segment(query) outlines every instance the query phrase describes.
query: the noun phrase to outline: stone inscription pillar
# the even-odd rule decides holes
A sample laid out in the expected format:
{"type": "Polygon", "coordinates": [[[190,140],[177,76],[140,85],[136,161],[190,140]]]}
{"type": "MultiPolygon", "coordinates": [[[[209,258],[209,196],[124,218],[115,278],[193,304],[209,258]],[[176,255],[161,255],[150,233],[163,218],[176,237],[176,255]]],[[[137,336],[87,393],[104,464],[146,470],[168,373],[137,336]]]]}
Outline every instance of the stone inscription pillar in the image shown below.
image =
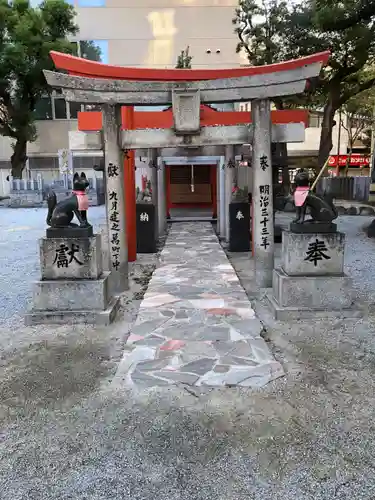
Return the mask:
{"type": "Polygon", "coordinates": [[[271,287],[274,262],[274,238],[273,205],[272,169],[271,152],[271,120],[270,101],[267,99],[252,100],[252,120],[254,129],[253,140],[253,157],[252,161],[253,179],[252,187],[253,195],[253,245],[255,268],[255,274],[257,285],[261,287],[271,287]]]}
{"type": "Polygon", "coordinates": [[[216,229],[218,234],[220,234],[220,217],[221,219],[220,210],[220,161],[217,161],[216,168],[216,194],[217,192],[216,199],[217,205],[216,209],[217,217],[217,224],[216,229]]]}
{"type": "Polygon", "coordinates": [[[148,149],[148,167],[149,165],[148,171],[150,176],[152,196],[152,202],[155,208],[155,219],[157,222],[155,225],[156,233],[156,240],[159,236],[158,223],[158,181],[158,149],[148,149]]]}
{"type": "Polygon", "coordinates": [[[232,195],[233,182],[234,174],[234,163],[235,159],[234,154],[234,146],[228,144],[225,148],[225,236],[227,243],[229,240],[229,205],[231,201],[232,195]]]}
{"type": "Polygon", "coordinates": [[[219,168],[219,175],[220,179],[219,186],[220,211],[220,221],[219,219],[220,227],[220,239],[225,238],[226,223],[225,202],[225,157],[221,157],[218,168],[219,168]]]}
{"type": "Polygon", "coordinates": [[[124,198],[124,178],[123,155],[119,145],[119,137],[121,121],[120,106],[106,105],[102,105],[105,168],[106,186],[107,191],[106,196],[106,203],[110,261],[111,281],[114,293],[120,293],[128,289],[128,255],[126,227],[126,218],[124,198]]]}
{"type": "Polygon", "coordinates": [[[158,222],[159,236],[163,235],[165,231],[166,227],[166,182],[166,167],[164,162],[160,158],[158,161],[158,169],[157,173],[158,183],[158,222]]]}

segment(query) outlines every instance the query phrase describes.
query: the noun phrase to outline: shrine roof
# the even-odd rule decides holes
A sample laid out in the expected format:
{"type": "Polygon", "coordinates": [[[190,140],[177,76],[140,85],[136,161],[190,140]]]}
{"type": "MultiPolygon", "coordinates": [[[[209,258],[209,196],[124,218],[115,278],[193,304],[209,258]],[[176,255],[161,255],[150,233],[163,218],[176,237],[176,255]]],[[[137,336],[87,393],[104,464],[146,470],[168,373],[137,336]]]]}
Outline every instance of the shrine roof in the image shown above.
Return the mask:
{"type": "Polygon", "coordinates": [[[246,77],[248,76],[263,75],[299,69],[314,64],[319,63],[323,65],[327,64],[330,55],[329,51],[317,53],[309,56],[274,64],[259,66],[254,66],[225,69],[167,69],[147,68],[125,67],[105,64],[66,54],[51,50],[50,54],[57,69],[67,71],[70,75],[95,78],[120,80],[135,81],[157,81],[162,82],[175,81],[186,82],[246,77]]]}

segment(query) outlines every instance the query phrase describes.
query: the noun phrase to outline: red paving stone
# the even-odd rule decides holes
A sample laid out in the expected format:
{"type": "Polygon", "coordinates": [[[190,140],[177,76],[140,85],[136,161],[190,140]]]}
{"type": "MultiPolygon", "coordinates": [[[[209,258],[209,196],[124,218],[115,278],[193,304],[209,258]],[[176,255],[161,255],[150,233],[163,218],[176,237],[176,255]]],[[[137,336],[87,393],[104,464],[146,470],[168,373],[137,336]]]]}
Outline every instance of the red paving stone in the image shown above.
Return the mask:
{"type": "Polygon", "coordinates": [[[177,350],[184,346],[185,344],[186,343],[180,340],[175,340],[173,339],[168,341],[160,347],[160,350],[163,351],[172,351],[177,350]]]}
{"type": "Polygon", "coordinates": [[[236,314],[236,310],[235,309],[225,308],[211,308],[213,309],[208,309],[207,312],[208,313],[216,315],[223,315],[227,316],[230,315],[234,315],[236,314]]]}

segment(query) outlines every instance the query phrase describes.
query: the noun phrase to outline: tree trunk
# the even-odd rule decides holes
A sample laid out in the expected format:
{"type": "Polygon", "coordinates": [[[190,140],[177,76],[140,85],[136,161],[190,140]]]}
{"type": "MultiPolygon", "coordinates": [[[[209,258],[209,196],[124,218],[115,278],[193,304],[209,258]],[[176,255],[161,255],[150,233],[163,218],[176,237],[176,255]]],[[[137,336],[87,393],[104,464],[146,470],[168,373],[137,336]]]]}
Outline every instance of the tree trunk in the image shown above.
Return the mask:
{"type": "Polygon", "coordinates": [[[350,165],[352,154],[352,148],[350,148],[349,153],[346,159],[346,161],[344,175],[346,177],[348,176],[348,172],[350,165]]]}
{"type": "Polygon", "coordinates": [[[27,153],[26,155],[27,147],[27,140],[23,138],[18,138],[14,146],[14,151],[11,157],[11,174],[13,178],[17,178],[22,179],[22,173],[25,167],[27,158],[27,153]]]}
{"type": "Polygon", "coordinates": [[[338,105],[335,105],[333,98],[330,95],[324,109],[323,121],[321,130],[319,150],[318,157],[318,167],[317,174],[323,166],[329,156],[333,146],[332,137],[333,128],[335,124],[334,117],[336,112],[338,108],[338,105]]]}

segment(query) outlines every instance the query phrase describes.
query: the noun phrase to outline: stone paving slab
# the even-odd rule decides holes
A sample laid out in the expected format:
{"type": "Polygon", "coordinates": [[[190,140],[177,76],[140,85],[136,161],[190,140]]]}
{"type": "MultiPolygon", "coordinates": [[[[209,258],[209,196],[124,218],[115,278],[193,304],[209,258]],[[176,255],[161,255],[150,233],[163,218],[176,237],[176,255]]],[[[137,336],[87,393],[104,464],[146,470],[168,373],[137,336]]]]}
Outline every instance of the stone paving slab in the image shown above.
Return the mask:
{"type": "Polygon", "coordinates": [[[173,224],[161,255],[161,265],[155,271],[140,307],[138,316],[126,344],[124,355],[112,384],[150,387],[181,383],[198,386],[228,386],[261,387],[284,374],[283,368],[273,357],[261,335],[263,326],[256,316],[233,268],[221,247],[210,223],[195,223],[186,222],[173,224]]]}

